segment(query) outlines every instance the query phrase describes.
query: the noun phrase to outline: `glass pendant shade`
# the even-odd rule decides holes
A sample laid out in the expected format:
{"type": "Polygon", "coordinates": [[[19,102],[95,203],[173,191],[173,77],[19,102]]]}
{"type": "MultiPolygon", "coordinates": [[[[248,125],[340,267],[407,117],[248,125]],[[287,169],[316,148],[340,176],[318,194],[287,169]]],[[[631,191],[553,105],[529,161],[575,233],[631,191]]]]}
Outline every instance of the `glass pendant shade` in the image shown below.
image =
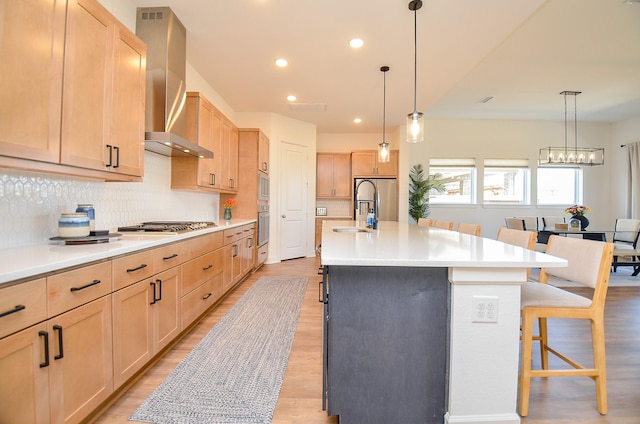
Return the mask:
{"type": "Polygon", "coordinates": [[[414,112],[407,115],[407,119],[406,123],[407,127],[407,142],[412,143],[416,143],[423,142],[424,138],[424,118],[423,113],[419,112],[414,112]]]}
{"type": "Polygon", "coordinates": [[[378,145],[378,162],[383,163],[389,162],[390,160],[390,156],[389,143],[388,143],[384,141],[378,145]]]}

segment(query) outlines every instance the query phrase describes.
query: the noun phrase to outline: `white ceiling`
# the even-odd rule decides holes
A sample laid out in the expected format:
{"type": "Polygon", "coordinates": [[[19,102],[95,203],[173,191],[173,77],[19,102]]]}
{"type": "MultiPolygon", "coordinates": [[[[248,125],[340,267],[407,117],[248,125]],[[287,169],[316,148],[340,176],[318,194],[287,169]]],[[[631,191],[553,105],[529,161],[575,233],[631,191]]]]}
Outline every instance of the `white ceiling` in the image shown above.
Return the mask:
{"type": "MultiPolygon", "coordinates": [[[[407,0],[134,0],[137,6],[170,6],[187,29],[187,60],[236,112],[272,112],[317,125],[318,133],[345,132],[381,132],[383,119],[383,64],[391,67],[386,76],[386,128],[404,124],[405,116],[413,110],[414,64],[414,13],[408,9],[407,0]],[[293,111],[285,97],[295,93],[299,103],[327,104],[327,112],[293,111]],[[349,47],[348,42],[353,37],[363,38],[365,45],[357,51],[349,47]],[[284,56],[289,62],[287,69],[276,68],[274,59],[284,56]],[[351,122],[356,116],[364,120],[359,126],[351,122]]],[[[561,90],[582,91],[577,100],[578,121],[612,122],[640,115],[640,3],[630,4],[623,0],[425,0],[417,15],[417,109],[430,118],[564,120],[564,102],[561,90]],[[488,96],[495,98],[485,104],[478,101],[488,96]]]]}

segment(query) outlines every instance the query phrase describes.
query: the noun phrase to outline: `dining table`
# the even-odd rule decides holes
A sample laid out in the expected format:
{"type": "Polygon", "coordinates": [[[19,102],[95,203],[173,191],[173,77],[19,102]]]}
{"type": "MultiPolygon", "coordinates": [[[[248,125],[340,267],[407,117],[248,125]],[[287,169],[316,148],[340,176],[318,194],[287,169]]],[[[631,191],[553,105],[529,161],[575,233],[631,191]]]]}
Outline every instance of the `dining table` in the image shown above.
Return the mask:
{"type": "MultiPolygon", "coordinates": [[[[538,233],[546,236],[547,239],[549,235],[580,236],[584,239],[606,242],[607,241],[613,242],[614,233],[619,234],[630,233],[634,233],[637,231],[629,231],[610,229],[604,229],[600,228],[576,230],[570,228],[560,229],[553,226],[538,229],[538,233]]],[[[632,266],[634,269],[632,276],[636,276],[640,275],[640,261],[617,261],[615,266],[632,266]]],[[[640,260],[640,255],[629,252],[626,256],[631,256],[640,260]]]]}

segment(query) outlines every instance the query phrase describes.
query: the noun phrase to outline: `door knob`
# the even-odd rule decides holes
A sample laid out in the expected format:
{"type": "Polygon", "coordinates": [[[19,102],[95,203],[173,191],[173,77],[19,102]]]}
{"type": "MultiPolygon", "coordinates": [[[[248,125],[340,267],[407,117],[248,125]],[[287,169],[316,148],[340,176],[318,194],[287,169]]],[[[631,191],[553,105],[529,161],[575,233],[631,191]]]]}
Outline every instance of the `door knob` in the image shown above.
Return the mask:
{"type": "Polygon", "coordinates": [[[283,213],[282,218],[286,218],[286,214],[285,216],[283,213]]]}

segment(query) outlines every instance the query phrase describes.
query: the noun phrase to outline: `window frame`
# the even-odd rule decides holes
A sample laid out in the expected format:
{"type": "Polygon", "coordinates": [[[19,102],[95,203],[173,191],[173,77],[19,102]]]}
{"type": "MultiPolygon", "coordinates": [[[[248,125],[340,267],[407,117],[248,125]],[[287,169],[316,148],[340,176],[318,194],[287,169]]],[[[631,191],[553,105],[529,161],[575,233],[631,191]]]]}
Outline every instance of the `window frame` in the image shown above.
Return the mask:
{"type": "Polygon", "coordinates": [[[530,161],[527,159],[484,159],[483,163],[482,182],[481,190],[482,192],[482,205],[491,207],[498,206],[531,206],[532,183],[530,161]],[[486,190],[487,169],[492,170],[516,170],[522,172],[522,179],[521,196],[520,200],[505,201],[493,200],[488,200],[485,194],[486,190]]]}
{"type": "Polygon", "coordinates": [[[443,201],[439,199],[452,198],[446,195],[441,195],[434,190],[429,191],[429,200],[430,206],[452,206],[477,205],[477,167],[475,158],[433,158],[429,160],[429,175],[433,175],[437,173],[443,173],[442,170],[469,169],[469,187],[470,193],[468,196],[469,200],[459,201],[443,201]]]}
{"type": "MultiPolygon", "coordinates": [[[[574,166],[538,166],[536,174],[536,206],[543,207],[561,206],[577,204],[583,204],[583,198],[584,176],[582,167],[574,166]],[[549,172],[566,171],[571,169],[573,172],[573,199],[562,199],[551,202],[541,202],[541,191],[543,188],[541,182],[546,179],[541,177],[539,173],[549,171],[549,172]]],[[[557,183],[561,178],[550,178],[557,183]]]]}

